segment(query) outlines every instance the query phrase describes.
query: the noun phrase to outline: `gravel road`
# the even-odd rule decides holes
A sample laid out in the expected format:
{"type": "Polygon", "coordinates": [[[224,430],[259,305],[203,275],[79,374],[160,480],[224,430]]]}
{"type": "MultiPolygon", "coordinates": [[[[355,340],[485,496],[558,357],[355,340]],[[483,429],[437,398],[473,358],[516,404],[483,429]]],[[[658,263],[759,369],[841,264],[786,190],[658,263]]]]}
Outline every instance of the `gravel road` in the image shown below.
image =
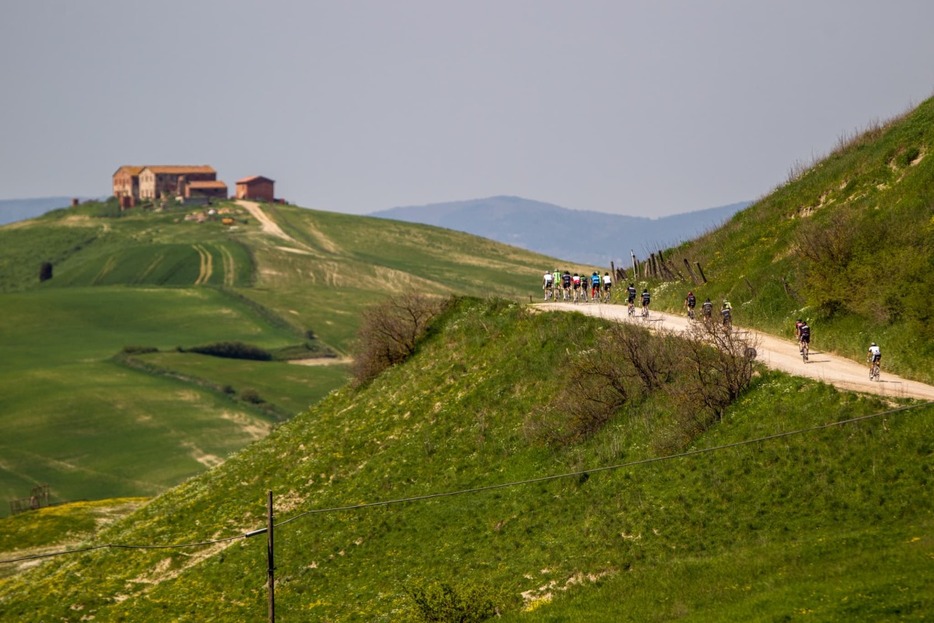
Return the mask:
{"type": "MultiPolygon", "coordinates": [[[[748,332],[751,341],[757,349],[757,360],[769,367],[795,375],[814,379],[833,385],[837,388],[886,396],[934,401],[934,386],[896,376],[885,371],[884,365],[885,359],[883,350],[883,367],[880,381],[870,381],[867,365],[819,350],[819,340],[813,341],[808,363],[803,362],[795,342],[756,331],[750,331],[734,325],[735,330],[748,332]]],[[[645,325],[654,330],[684,332],[688,329],[689,319],[685,316],[652,311],[647,321],[640,317],[628,318],[626,306],[617,304],[587,303],[579,304],[558,302],[560,303],[538,303],[533,307],[545,311],[574,311],[587,315],[618,321],[645,325]]]]}

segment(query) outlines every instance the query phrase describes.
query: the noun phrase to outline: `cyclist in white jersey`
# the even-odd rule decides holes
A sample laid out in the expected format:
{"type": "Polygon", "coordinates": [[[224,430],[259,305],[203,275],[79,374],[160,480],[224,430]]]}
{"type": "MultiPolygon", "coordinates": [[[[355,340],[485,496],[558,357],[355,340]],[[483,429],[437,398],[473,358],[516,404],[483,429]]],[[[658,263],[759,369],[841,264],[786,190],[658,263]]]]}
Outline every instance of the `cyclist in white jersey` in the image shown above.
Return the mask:
{"type": "Polygon", "coordinates": [[[554,281],[553,273],[549,272],[545,272],[543,277],[543,281],[544,299],[546,301],[553,295],[554,281]]]}
{"type": "Polygon", "coordinates": [[[878,364],[881,360],[881,350],[879,346],[874,342],[872,342],[868,350],[867,357],[869,364],[870,374],[872,379],[873,364],[878,364]]]}

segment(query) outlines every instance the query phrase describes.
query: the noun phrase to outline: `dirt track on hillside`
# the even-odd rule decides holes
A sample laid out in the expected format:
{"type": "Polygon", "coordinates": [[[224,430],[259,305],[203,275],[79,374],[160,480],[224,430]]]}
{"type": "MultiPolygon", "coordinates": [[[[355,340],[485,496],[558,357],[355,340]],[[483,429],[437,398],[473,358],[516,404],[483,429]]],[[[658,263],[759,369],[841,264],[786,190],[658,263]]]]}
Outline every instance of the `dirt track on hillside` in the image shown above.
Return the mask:
{"type": "MultiPolygon", "coordinates": [[[[768,367],[799,376],[815,379],[845,390],[856,391],[884,396],[934,401],[934,386],[899,377],[883,371],[879,382],[869,380],[867,365],[821,351],[818,342],[813,342],[808,363],[803,363],[795,342],[733,325],[735,330],[748,332],[750,340],[757,349],[757,360],[768,367]]],[[[587,315],[648,326],[651,329],[682,333],[687,331],[689,322],[688,317],[652,311],[646,322],[640,317],[628,318],[626,305],[591,303],[580,304],[568,303],[538,303],[535,308],[548,311],[576,311],[587,315]]]]}
{"type": "Polygon", "coordinates": [[[248,210],[251,214],[260,224],[263,232],[277,237],[290,242],[298,246],[304,246],[283,231],[263,210],[257,202],[244,200],[237,200],[236,203],[248,210]]]}

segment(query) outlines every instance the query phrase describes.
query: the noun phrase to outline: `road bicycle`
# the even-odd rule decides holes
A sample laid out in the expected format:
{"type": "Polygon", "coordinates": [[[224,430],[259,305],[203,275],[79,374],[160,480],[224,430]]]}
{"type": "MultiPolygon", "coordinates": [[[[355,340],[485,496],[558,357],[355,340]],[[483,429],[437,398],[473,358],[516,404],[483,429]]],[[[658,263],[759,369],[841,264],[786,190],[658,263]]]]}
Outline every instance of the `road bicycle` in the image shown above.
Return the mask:
{"type": "Polygon", "coordinates": [[[878,361],[872,361],[870,372],[870,381],[879,381],[880,375],[880,366],[878,361]]]}
{"type": "Polygon", "coordinates": [[[805,341],[801,341],[799,350],[802,357],[803,362],[806,363],[808,362],[809,354],[809,344],[805,341]]]}
{"type": "Polygon", "coordinates": [[[628,316],[630,317],[634,317],[635,313],[633,300],[632,302],[631,299],[628,303],[628,316]]]}
{"type": "Polygon", "coordinates": [[[648,318],[649,314],[649,308],[648,304],[643,304],[642,307],[642,314],[641,314],[643,318],[648,318]]]}
{"type": "Polygon", "coordinates": [[[687,315],[690,320],[694,320],[695,318],[695,312],[694,308],[689,307],[687,313],[687,315]]]}

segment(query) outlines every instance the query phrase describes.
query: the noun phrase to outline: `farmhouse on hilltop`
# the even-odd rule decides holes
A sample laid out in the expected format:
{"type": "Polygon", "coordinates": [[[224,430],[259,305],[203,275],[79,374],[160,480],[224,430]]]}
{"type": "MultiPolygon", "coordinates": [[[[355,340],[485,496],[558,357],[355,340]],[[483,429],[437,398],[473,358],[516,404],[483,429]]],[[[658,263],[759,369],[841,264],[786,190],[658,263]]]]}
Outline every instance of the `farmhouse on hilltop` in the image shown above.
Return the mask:
{"type": "Polygon", "coordinates": [[[123,165],[113,175],[113,195],[119,200],[121,207],[132,207],[139,197],[139,173],[146,167],[141,166],[123,165]]]}
{"type": "Polygon", "coordinates": [[[123,165],[113,174],[113,194],[124,208],[132,207],[140,198],[153,200],[168,197],[183,197],[187,199],[200,198],[213,198],[226,199],[228,195],[227,184],[218,180],[215,169],[207,165],[147,165],[143,166],[123,165]]]}
{"type": "Polygon", "coordinates": [[[253,176],[238,180],[236,183],[236,199],[248,199],[271,202],[274,202],[274,180],[261,176],[253,176]]]}

